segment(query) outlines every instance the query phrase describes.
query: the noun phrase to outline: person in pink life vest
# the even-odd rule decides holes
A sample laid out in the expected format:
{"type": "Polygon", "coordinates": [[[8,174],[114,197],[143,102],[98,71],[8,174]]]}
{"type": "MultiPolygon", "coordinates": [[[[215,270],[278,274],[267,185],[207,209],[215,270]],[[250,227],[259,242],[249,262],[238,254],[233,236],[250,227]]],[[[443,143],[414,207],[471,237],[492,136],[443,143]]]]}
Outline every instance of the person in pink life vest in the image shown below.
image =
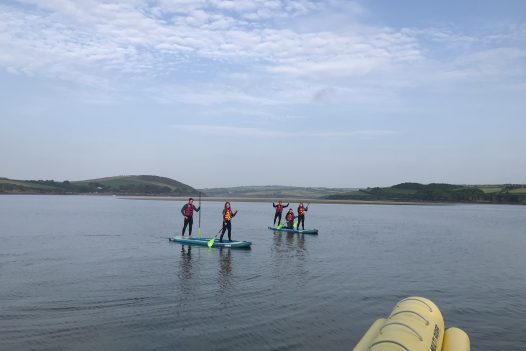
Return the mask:
{"type": "Polygon", "coordinates": [[[294,229],[294,221],[296,217],[292,209],[289,209],[289,210],[285,218],[286,220],[288,230],[289,229],[294,229]]]}
{"type": "Polygon", "coordinates": [[[197,208],[193,204],[193,198],[189,198],[188,203],[187,203],[182,207],[181,212],[184,217],[184,225],[182,231],[182,236],[186,235],[185,234],[186,227],[188,226],[189,230],[189,235],[190,237],[192,233],[193,217],[193,212],[195,211],[199,212],[200,208],[201,207],[197,208]]]}
{"type": "Polygon", "coordinates": [[[279,201],[277,205],[273,202],[273,207],[276,208],[274,220],[274,226],[276,223],[276,219],[278,219],[278,226],[279,226],[281,221],[283,209],[289,206],[289,203],[286,204],[288,205],[284,205],[283,206],[282,201],[279,201]]]}

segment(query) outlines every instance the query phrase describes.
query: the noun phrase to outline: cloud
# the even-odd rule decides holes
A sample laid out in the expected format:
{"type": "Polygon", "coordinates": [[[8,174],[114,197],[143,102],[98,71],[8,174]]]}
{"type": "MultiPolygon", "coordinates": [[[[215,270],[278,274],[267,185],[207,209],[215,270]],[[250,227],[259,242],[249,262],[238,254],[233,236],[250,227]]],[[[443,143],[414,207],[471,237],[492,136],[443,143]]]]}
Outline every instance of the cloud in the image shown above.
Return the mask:
{"type": "Polygon", "coordinates": [[[177,130],[192,133],[215,135],[223,136],[227,135],[230,136],[252,138],[252,137],[265,138],[280,138],[301,137],[324,138],[350,138],[354,137],[363,138],[373,138],[397,135],[400,132],[392,130],[362,130],[340,131],[292,131],[294,132],[272,130],[250,127],[242,127],[207,125],[174,124],[170,126],[177,130]]]}
{"type": "Polygon", "coordinates": [[[247,127],[234,127],[228,126],[206,125],[172,125],[171,127],[181,131],[194,133],[216,135],[224,136],[247,137],[287,137],[291,135],[286,132],[266,130],[262,129],[247,127]]]}
{"type": "Polygon", "coordinates": [[[390,99],[401,89],[439,85],[453,85],[460,81],[500,81],[503,85],[510,80],[517,84],[525,78],[523,72],[525,26],[517,25],[467,35],[454,26],[396,29],[367,23],[363,18],[368,12],[361,2],[332,0],[326,3],[304,0],[288,1],[268,0],[135,0],[128,2],[53,0],[45,1],[23,0],[0,6],[0,66],[10,73],[37,76],[77,83],[95,90],[149,92],[152,100],[162,103],[183,103],[205,105],[232,103],[263,105],[330,102],[369,103],[379,97],[390,99]],[[341,23],[350,23],[340,30],[341,23]]]}
{"type": "Polygon", "coordinates": [[[125,4],[113,4],[94,1],[77,2],[62,0],[43,2],[28,0],[24,2],[33,5],[31,12],[15,6],[0,6],[0,19],[4,24],[4,33],[0,48],[11,53],[10,57],[1,56],[0,64],[20,72],[51,75],[56,71],[71,71],[74,80],[79,72],[96,76],[105,76],[108,71],[119,74],[130,73],[146,75],[172,69],[172,61],[177,66],[191,64],[191,57],[209,60],[219,60],[233,64],[255,63],[271,65],[268,71],[289,74],[324,74],[328,73],[363,74],[386,61],[420,57],[415,42],[405,35],[379,29],[376,34],[367,37],[345,36],[333,32],[315,33],[299,33],[284,28],[278,29],[262,19],[281,13],[288,17],[315,7],[309,2],[296,2],[295,7],[279,1],[213,1],[191,4],[187,2],[159,2],[155,8],[148,8],[145,2],[138,1],[125,4]],[[243,18],[250,15],[251,23],[243,18]],[[230,11],[243,16],[230,15],[230,11]]]}
{"type": "Polygon", "coordinates": [[[240,91],[236,89],[226,89],[223,87],[205,86],[201,86],[195,89],[175,85],[169,86],[156,87],[148,92],[157,102],[165,104],[172,104],[183,103],[187,104],[207,106],[219,104],[238,103],[264,105],[273,105],[281,103],[269,97],[261,96],[252,93],[240,91]]]}

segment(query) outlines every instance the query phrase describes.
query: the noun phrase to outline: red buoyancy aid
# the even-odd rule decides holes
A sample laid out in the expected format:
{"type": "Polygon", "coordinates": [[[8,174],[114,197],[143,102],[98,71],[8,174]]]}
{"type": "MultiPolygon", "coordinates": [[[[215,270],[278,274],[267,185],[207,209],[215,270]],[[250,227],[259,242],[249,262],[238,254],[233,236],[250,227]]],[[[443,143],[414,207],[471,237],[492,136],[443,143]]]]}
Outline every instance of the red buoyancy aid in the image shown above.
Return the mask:
{"type": "Polygon", "coordinates": [[[194,206],[191,204],[187,204],[184,213],[185,211],[185,216],[188,217],[192,217],[193,215],[193,210],[194,206]]]}
{"type": "Polygon", "coordinates": [[[281,204],[278,204],[276,207],[276,213],[282,213],[282,212],[284,208],[285,207],[281,204]]]}
{"type": "Polygon", "coordinates": [[[301,207],[298,207],[298,214],[299,216],[303,216],[305,211],[305,208],[303,206],[299,206],[301,207]]]}
{"type": "Polygon", "coordinates": [[[228,209],[225,209],[224,214],[224,221],[229,222],[231,220],[232,216],[232,211],[229,207],[228,209]]]}
{"type": "Polygon", "coordinates": [[[289,221],[289,222],[294,220],[294,214],[292,213],[288,213],[286,217],[286,220],[289,221]]]}

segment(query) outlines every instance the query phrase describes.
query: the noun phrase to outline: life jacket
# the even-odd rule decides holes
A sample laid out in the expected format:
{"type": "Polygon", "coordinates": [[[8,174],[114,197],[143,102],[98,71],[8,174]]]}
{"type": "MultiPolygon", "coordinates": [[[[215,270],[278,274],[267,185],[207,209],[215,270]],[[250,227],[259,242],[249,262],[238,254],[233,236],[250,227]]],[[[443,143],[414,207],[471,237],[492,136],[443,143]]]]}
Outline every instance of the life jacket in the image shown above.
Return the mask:
{"type": "Polygon", "coordinates": [[[193,215],[193,205],[187,204],[186,205],[185,210],[184,212],[186,217],[192,217],[193,215]]]}
{"type": "Polygon", "coordinates": [[[294,214],[292,213],[288,213],[286,217],[286,220],[290,222],[291,220],[292,222],[294,218],[294,214]]]}
{"type": "Polygon", "coordinates": [[[276,213],[282,213],[284,206],[282,204],[278,204],[276,207],[276,213]]]}
{"type": "Polygon", "coordinates": [[[299,216],[303,216],[305,211],[305,208],[303,206],[299,206],[301,207],[298,207],[298,214],[299,216]]]}
{"type": "Polygon", "coordinates": [[[228,209],[225,209],[224,214],[224,221],[229,222],[231,220],[232,216],[232,211],[229,207],[228,209]]]}

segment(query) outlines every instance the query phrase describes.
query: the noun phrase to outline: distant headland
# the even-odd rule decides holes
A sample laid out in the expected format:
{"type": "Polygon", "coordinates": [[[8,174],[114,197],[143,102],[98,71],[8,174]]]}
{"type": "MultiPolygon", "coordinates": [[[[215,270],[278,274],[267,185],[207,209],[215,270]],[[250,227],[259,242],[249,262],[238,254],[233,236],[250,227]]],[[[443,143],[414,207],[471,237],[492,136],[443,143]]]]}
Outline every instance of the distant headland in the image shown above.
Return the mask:
{"type": "Polygon", "coordinates": [[[172,197],[197,196],[200,192],[203,197],[214,198],[232,198],[245,199],[249,201],[281,199],[314,200],[322,202],[330,202],[383,203],[387,202],[416,203],[442,202],[447,203],[487,203],[526,204],[526,184],[465,185],[458,185],[438,183],[425,184],[415,183],[403,183],[388,187],[358,188],[295,187],[291,186],[247,186],[197,189],[181,182],[169,178],[150,175],[126,175],[79,181],[29,180],[16,180],[5,178],[0,178],[0,194],[45,194],[68,195],[88,194],[130,196],[155,196],[172,197]]]}

